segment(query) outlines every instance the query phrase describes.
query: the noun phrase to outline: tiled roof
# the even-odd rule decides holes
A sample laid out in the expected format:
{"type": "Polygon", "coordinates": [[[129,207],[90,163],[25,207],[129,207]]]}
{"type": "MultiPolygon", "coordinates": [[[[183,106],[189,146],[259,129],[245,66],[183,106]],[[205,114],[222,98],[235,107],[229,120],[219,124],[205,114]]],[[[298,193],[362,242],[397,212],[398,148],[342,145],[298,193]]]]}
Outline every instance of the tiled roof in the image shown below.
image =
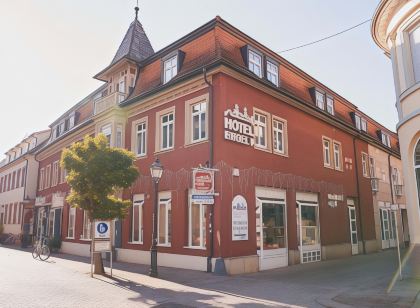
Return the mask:
{"type": "Polygon", "coordinates": [[[154,51],[148,38],[140,22],[136,18],[131,24],[112,61],[110,66],[114,64],[124,57],[126,57],[132,60],[139,62],[152,55],[154,51]]]}

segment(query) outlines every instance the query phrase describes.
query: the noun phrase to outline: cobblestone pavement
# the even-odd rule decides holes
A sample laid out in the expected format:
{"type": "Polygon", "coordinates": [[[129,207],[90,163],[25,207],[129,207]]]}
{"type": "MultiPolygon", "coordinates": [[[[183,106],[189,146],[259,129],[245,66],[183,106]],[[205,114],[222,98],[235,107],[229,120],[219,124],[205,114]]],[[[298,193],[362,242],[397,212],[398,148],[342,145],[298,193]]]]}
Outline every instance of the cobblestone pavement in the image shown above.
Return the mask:
{"type": "Polygon", "coordinates": [[[406,270],[404,282],[398,282],[388,295],[385,291],[392,277],[396,264],[396,251],[389,251],[337,260],[300,265],[252,274],[229,277],[194,271],[165,268],[159,268],[159,279],[150,278],[147,274],[149,266],[124,263],[114,263],[113,277],[96,276],[90,279],[88,258],[55,253],[47,262],[33,260],[29,252],[0,246],[0,307],[194,307],[207,307],[211,306],[226,307],[411,307],[420,288],[420,276],[411,276],[406,270]]]}

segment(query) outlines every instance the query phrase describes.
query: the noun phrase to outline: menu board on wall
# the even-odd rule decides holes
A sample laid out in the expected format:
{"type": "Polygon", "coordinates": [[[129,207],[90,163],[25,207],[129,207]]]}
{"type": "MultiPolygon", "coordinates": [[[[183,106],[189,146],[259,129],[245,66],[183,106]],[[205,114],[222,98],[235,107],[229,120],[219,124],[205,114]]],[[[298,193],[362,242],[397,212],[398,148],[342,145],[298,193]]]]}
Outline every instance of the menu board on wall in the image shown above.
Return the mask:
{"type": "Polygon", "coordinates": [[[235,241],[244,240],[248,240],[248,212],[247,201],[242,195],[238,195],[233,198],[232,204],[232,240],[235,241]]]}

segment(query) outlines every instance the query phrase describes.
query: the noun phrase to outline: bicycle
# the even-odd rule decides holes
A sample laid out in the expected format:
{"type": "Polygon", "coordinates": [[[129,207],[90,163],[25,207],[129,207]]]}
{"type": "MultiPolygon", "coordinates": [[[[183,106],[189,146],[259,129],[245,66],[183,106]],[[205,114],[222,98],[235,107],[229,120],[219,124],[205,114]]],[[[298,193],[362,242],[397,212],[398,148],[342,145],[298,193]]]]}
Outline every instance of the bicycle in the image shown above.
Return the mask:
{"type": "Polygon", "coordinates": [[[49,247],[47,243],[48,239],[46,238],[40,238],[36,243],[32,252],[32,255],[35,260],[38,256],[40,260],[45,261],[50,257],[50,251],[49,247]]]}
{"type": "Polygon", "coordinates": [[[20,237],[11,233],[9,233],[7,237],[3,242],[3,244],[8,245],[14,245],[19,238],[20,237]]]}

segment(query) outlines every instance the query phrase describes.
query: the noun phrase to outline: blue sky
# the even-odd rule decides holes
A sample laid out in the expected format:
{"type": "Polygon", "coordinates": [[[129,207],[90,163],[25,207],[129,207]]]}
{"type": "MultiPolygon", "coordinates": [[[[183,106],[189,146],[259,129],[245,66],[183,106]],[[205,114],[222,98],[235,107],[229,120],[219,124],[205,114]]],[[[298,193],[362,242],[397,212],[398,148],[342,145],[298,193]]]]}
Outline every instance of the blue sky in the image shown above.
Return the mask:
{"type": "MultiPolygon", "coordinates": [[[[129,25],[134,17],[135,0],[68,0],[64,1],[42,0],[27,0],[23,1],[0,1],[0,88],[1,92],[0,107],[0,154],[17,144],[25,135],[44,129],[65,111],[101,84],[91,77],[110,63],[129,25]]],[[[140,10],[139,17],[154,48],[158,50],[219,15],[227,21],[274,51],[280,51],[315,40],[342,30],[372,17],[379,0],[355,0],[351,1],[337,0],[271,0],[214,0],[210,1],[186,0],[139,1],[140,10]]],[[[373,118],[394,131],[397,120],[391,62],[374,43],[370,34],[370,22],[345,34],[311,46],[282,54],[285,58],[353,103],[373,118]]]]}

